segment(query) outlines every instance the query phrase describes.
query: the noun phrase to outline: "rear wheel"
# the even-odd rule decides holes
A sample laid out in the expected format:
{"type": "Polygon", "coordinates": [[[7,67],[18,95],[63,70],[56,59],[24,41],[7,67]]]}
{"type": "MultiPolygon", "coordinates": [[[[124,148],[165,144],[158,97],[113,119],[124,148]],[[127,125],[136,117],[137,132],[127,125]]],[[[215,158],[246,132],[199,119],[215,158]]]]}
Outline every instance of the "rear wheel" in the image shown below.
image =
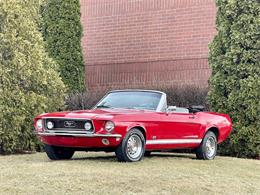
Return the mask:
{"type": "Polygon", "coordinates": [[[136,129],[131,129],[126,135],[121,143],[116,150],[116,156],[118,160],[118,161],[125,162],[133,162],[140,161],[142,158],[144,154],[145,139],[143,134],[142,134],[140,130],[136,129]]]}
{"type": "Polygon", "coordinates": [[[62,147],[53,146],[45,144],[45,152],[46,152],[48,157],[52,160],[62,160],[71,159],[75,151],[71,149],[62,147]]]}
{"type": "Polygon", "coordinates": [[[212,131],[208,131],[204,137],[201,144],[197,149],[196,151],[196,155],[198,159],[209,160],[213,160],[215,158],[217,150],[217,140],[216,136],[212,131]]]}

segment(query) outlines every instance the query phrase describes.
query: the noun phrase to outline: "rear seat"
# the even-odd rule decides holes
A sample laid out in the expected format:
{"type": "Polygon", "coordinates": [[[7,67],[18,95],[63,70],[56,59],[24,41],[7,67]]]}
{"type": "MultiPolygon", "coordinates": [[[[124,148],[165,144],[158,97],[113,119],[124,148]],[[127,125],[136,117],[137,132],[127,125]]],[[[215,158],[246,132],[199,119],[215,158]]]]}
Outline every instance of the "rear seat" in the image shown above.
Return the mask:
{"type": "Polygon", "coordinates": [[[181,107],[176,107],[176,110],[172,111],[172,113],[189,113],[189,109],[181,107]]]}

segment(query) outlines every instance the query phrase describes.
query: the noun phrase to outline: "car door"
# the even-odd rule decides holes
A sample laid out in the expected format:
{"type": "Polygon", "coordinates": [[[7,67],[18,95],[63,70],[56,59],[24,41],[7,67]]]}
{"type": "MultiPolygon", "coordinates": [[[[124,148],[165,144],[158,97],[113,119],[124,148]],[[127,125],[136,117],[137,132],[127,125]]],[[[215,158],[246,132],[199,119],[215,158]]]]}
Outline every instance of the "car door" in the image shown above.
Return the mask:
{"type": "Polygon", "coordinates": [[[160,128],[161,130],[160,135],[160,139],[176,139],[181,141],[182,140],[190,139],[198,139],[201,126],[199,122],[198,116],[196,114],[192,113],[165,113],[161,115],[161,123],[160,128]]]}

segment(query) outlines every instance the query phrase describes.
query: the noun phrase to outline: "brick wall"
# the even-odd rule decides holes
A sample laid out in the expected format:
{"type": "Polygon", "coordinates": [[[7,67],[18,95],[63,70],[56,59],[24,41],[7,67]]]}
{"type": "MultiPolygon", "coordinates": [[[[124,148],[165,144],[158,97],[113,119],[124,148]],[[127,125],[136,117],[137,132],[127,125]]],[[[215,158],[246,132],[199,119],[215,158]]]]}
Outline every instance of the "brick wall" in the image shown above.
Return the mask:
{"type": "Polygon", "coordinates": [[[207,59],[208,53],[208,44],[212,39],[215,33],[215,21],[216,9],[214,0],[81,0],[81,4],[82,22],[84,30],[84,36],[82,40],[82,44],[86,69],[86,82],[88,89],[103,88],[114,86],[119,88],[128,87],[140,87],[143,85],[188,85],[192,84],[202,86],[207,86],[207,82],[210,72],[207,59]]]}

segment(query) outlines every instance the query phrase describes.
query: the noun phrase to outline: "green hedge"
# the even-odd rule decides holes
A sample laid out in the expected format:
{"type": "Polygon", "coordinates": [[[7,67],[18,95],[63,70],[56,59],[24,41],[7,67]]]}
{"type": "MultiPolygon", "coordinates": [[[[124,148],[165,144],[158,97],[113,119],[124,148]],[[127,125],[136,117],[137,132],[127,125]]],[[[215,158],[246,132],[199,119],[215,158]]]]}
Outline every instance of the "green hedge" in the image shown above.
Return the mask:
{"type": "Polygon", "coordinates": [[[82,51],[81,44],[82,31],[82,27],[80,21],[80,5],[79,0],[45,0],[44,6],[42,8],[42,12],[43,19],[42,30],[44,38],[46,42],[46,47],[49,54],[59,65],[59,69],[63,81],[70,91],[82,91],[85,89],[84,80],[84,67],[82,51]]]}
{"type": "Polygon", "coordinates": [[[208,95],[208,99],[212,109],[216,111],[230,114],[234,124],[234,128],[237,129],[237,133],[231,135],[230,139],[220,147],[221,153],[241,157],[250,157],[254,158],[260,156],[260,71],[260,3],[256,0],[216,0],[218,9],[217,16],[217,28],[218,32],[210,46],[210,56],[209,60],[212,71],[212,75],[210,79],[210,91],[208,95]]]}
{"type": "Polygon", "coordinates": [[[64,92],[65,88],[63,83],[56,70],[56,65],[47,55],[44,49],[44,44],[42,36],[39,30],[39,1],[27,0],[20,1],[14,0],[0,1],[0,91],[0,153],[4,154],[9,153],[21,152],[27,150],[34,150],[37,144],[33,130],[33,118],[40,113],[57,110],[63,106],[64,92]]]}

